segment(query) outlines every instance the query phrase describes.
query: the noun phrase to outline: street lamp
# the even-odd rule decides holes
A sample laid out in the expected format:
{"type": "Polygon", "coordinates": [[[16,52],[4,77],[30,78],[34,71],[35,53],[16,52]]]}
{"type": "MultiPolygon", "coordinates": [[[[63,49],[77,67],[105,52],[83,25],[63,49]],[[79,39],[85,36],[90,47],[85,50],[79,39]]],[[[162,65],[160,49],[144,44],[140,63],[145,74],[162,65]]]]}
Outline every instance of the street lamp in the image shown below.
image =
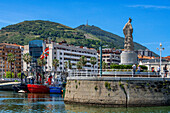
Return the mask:
{"type": "Polygon", "coordinates": [[[100,54],[100,77],[102,77],[102,42],[100,42],[100,48],[99,46],[100,54]]]}
{"type": "Polygon", "coordinates": [[[161,59],[162,54],[162,50],[164,50],[164,48],[162,48],[162,43],[160,43],[160,48],[158,48],[156,49],[160,51],[160,74],[161,72],[161,61],[162,57],[161,59]]]}

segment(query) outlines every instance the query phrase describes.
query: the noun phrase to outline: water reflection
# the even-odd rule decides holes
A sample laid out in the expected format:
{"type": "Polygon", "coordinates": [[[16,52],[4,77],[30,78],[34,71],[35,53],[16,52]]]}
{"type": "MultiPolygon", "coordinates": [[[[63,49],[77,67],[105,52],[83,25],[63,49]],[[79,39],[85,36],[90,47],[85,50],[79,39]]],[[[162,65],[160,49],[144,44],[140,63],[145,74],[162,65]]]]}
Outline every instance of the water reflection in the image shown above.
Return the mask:
{"type": "Polygon", "coordinates": [[[59,94],[45,94],[19,93],[10,92],[4,91],[0,91],[0,112],[20,112],[18,113],[24,112],[22,113],[28,112],[32,113],[43,112],[53,113],[57,112],[68,113],[78,113],[76,112],[83,113],[170,113],[170,106],[164,107],[143,107],[125,108],[118,108],[98,107],[86,105],[74,104],[65,104],[63,100],[63,96],[59,94]]]}
{"type": "Polygon", "coordinates": [[[168,108],[167,106],[163,107],[136,107],[122,108],[118,108],[106,107],[94,106],[86,105],[70,104],[65,104],[65,109],[66,111],[70,111],[75,113],[79,112],[88,113],[170,113],[170,105],[168,108]]]}
{"type": "Polygon", "coordinates": [[[23,93],[5,92],[0,92],[0,108],[1,108],[0,112],[57,112],[61,111],[61,112],[65,111],[65,106],[63,100],[62,95],[52,94],[41,94],[23,93]]]}

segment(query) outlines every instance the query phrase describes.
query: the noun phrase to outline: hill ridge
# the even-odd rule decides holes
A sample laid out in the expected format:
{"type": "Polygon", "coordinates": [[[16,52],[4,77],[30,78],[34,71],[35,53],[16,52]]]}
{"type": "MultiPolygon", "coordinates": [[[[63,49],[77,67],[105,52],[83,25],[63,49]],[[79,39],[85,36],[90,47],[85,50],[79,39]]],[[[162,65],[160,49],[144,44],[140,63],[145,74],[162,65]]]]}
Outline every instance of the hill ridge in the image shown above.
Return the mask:
{"type": "MultiPolygon", "coordinates": [[[[87,25],[81,25],[75,28],[72,28],[70,27],[59,23],[53,22],[46,20],[27,20],[22,22],[4,27],[0,30],[0,42],[10,42],[10,43],[14,42],[21,45],[25,45],[28,44],[29,41],[37,39],[38,40],[44,40],[49,37],[55,42],[60,42],[64,40],[65,40],[69,43],[67,44],[73,44],[76,46],[85,46],[89,48],[93,48],[98,49],[100,45],[101,40],[104,46],[108,48],[114,48],[123,49],[124,47],[124,38],[110,32],[104,30],[96,26],[92,25],[93,26],[87,25]]],[[[141,49],[143,50],[147,48],[143,46],[142,45],[135,42],[134,41],[134,45],[136,49],[141,49]]]]}

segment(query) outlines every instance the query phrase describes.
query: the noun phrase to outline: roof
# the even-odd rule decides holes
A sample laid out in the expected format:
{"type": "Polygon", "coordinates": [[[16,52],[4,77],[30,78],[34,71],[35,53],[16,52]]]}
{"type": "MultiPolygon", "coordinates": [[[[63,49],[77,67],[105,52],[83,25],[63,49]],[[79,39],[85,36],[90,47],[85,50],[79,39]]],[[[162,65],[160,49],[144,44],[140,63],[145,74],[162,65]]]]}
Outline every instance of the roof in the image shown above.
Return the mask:
{"type": "Polygon", "coordinates": [[[167,59],[166,60],[170,61],[170,56],[168,56],[163,58],[167,59]]]}
{"type": "Polygon", "coordinates": [[[155,59],[155,57],[146,56],[138,55],[138,58],[141,59],[155,59]]]}
{"type": "Polygon", "coordinates": [[[24,48],[24,46],[15,44],[11,44],[5,43],[0,43],[0,45],[7,45],[20,47],[24,48]]]}

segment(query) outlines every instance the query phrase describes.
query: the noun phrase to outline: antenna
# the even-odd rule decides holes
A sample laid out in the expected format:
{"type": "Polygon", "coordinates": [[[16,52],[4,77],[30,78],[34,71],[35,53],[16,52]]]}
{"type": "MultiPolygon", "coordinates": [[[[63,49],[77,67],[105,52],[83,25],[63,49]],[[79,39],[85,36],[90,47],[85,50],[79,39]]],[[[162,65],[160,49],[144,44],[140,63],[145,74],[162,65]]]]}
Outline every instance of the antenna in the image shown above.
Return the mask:
{"type": "Polygon", "coordinates": [[[88,25],[88,19],[86,25],[87,27],[88,25]]]}

